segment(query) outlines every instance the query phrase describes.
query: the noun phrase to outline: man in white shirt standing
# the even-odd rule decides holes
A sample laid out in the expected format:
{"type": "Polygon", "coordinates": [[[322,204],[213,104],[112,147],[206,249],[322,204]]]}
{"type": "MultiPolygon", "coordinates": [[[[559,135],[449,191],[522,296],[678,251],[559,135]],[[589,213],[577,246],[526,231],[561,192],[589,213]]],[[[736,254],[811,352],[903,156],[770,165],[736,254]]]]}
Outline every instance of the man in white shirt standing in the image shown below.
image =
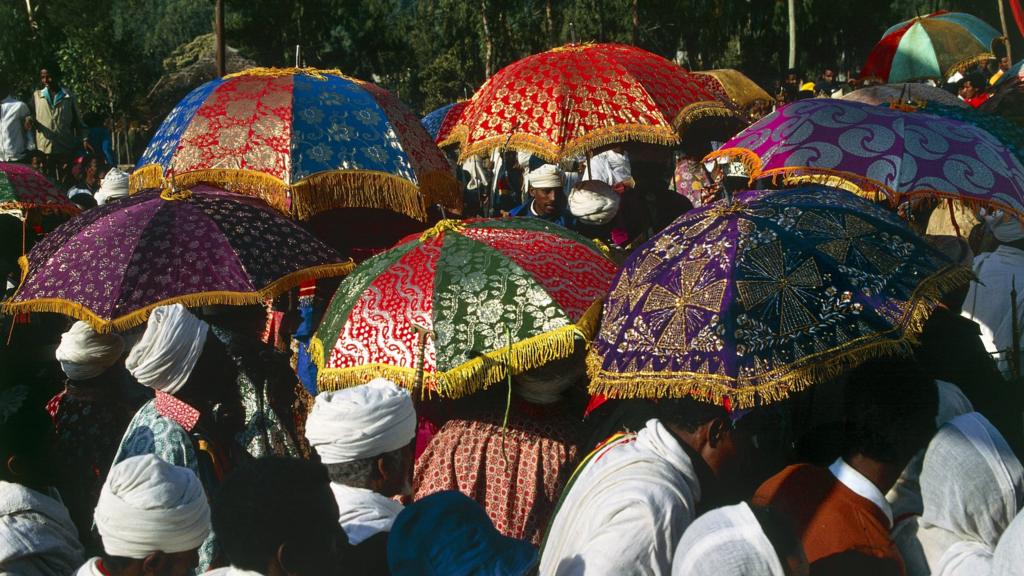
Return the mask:
{"type": "Polygon", "coordinates": [[[0,131],[0,162],[19,162],[27,160],[29,151],[35,150],[34,141],[31,131],[31,113],[29,107],[23,102],[11,95],[11,87],[4,76],[0,76],[0,131]]]}

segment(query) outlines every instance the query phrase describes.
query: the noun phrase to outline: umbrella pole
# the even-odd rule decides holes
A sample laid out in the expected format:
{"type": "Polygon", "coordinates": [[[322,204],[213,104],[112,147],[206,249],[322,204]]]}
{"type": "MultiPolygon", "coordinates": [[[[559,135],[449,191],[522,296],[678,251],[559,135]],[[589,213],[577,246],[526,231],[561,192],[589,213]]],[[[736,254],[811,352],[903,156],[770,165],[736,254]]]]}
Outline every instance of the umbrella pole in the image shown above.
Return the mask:
{"type": "Polygon", "coordinates": [[[947,204],[949,211],[951,223],[958,238],[963,238],[961,230],[955,217],[953,199],[947,199],[947,204]]]}
{"type": "Polygon", "coordinates": [[[418,339],[418,355],[415,364],[415,381],[414,386],[420,389],[421,393],[421,400],[425,398],[426,391],[423,387],[425,358],[425,350],[427,335],[434,337],[434,332],[426,327],[413,322],[411,323],[413,330],[417,333],[418,339]]]}

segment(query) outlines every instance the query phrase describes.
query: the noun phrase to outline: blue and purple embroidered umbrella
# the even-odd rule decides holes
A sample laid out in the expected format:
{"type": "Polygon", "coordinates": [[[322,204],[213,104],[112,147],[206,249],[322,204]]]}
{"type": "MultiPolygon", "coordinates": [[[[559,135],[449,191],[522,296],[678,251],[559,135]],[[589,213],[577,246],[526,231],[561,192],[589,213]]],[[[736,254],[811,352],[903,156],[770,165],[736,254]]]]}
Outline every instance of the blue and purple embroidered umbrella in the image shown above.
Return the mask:
{"type": "Polygon", "coordinates": [[[461,117],[462,111],[469,102],[468,100],[449,104],[440,107],[429,113],[420,120],[427,132],[439,146],[444,146],[454,143],[448,141],[452,131],[461,117]]]}
{"type": "Polygon", "coordinates": [[[886,209],[845,191],[815,185],[784,190],[747,192],[731,203],[719,202],[687,213],[629,257],[613,283],[599,332],[588,359],[592,393],[612,397],[693,397],[741,408],[770,403],[878,355],[908,353],[926,318],[945,292],[970,280],[971,270],[953,265],[886,209]]]}

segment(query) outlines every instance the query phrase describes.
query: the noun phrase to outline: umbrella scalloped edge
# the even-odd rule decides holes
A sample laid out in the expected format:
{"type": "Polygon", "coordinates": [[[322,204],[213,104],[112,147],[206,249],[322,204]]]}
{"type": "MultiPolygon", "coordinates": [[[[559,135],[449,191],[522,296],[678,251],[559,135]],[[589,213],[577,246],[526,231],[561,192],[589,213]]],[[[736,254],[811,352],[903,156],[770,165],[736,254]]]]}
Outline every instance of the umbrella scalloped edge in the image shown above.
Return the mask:
{"type": "MultiPolygon", "coordinates": [[[[507,377],[540,367],[552,361],[567,358],[574,353],[578,336],[589,342],[597,330],[603,302],[599,299],[590,306],[577,323],[569,325],[519,341],[498,350],[482,354],[446,372],[424,372],[424,394],[436,394],[443,398],[458,398],[483,390],[507,377]]],[[[322,342],[314,336],[310,341],[308,352],[318,368],[317,383],[320,391],[334,390],[361,385],[377,377],[385,377],[409,389],[414,389],[417,372],[415,368],[395,366],[377,363],[345,368],[325,368],[326,353],[322,342]]]]}
{"type": "MultiPolygon", "coordinates": [[[[87,307],[72,301],[56,298],[35,299],[21,302],[6,301],[1,308],[5,314],[12,315],[24,312],[47,312],[63,314],[88,323],[96,332],[101,334],[126,330],[145,323],[154,308],[169,304],[180,303],[187,307],[195,307],[211,305],[244,305],[259,304],[297,286],[306,281],[347,275],[356,265],[351,260],[341,263],[318,266],[296,271],[281,278],[254,292],[212,291],[182,295],[166,299],[112,319],[104,319],[87,307]]],[[[23,256],[18,260],[21,267],[21,283],[25,281],[28,271],[28,259],[23,256]]]]}
{"type": "MultiPolygon", "coordinates": [[[[187,187],[201,183],[222,186],[231,191],[259,198],[287,216],[293,213],[299,220],[305,220],[321,212],[338,208],[386,208],[421,221],[426,221],[426,206],[438,202],[446,207],[461,209],[462,199],[457,181],[451,175],[444,172],[432,172],[422,175],[419,186],[401,177],[377,171],[353,170],[326,172],[314,174],[289,186],[278,178],[254,171],[230,169],[207,169],[175,174],[176,185],[187,187]]],[[[164,186],[165,182],[163,168],[157,164],[150,164],[136,170],[131,176],[130,187],[132,194],[147,188],[164,186]]]]}
{"type": "Polygon", "coordinates": [[[815,384],[831,379],[856,366],[872,359],[887,356],[907,356],[911,354],[925,323],[944,295],[975,278],[972,269],[961,266],[949,266],[927,278],[917,287],[908,303],[902,321],[891,329],[853,347],[843,346],[809,356],[797,364],[785,367],[777,375],[773,371],[756,376],[739,378],[705,373],[664,371],[627,373],[609,372],[601,368],[601,357],[593,347],[587,355],[587,368],[591,381],[588,391],[593,395],[599,394],[612,398],[644,398],[648,399],[692,397],[722,405],[728,397],[731,405],[741,410],[780,401],[815,384]],[[897,330],[904,331],[897,339],[884,339],[897,330]]]}

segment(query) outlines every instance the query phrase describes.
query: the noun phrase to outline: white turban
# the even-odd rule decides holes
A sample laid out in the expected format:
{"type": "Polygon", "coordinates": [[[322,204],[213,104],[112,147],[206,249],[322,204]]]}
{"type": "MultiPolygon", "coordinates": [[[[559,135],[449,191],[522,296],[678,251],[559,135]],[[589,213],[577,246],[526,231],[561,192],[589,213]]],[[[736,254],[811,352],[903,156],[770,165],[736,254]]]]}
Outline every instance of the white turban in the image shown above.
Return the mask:
{"type": "Polygon", "coordinates": [[[1024,227],[1018,219],[1012,215],[1006,214],[1001,210],[997,210],[990,213],[983,209],[978,212],[986,224],[995,238],[1000,242],[1007,243],[1019,240],[1024,239],[1024,227]]]}
{"type": "Polygon", "coordinates": [[[104,550],[108,555],[140,559],[154,552],[177,553],[196,549],[204,542],[211,530],[209,506],[201,482],[191,469],[172,465],[151,454],[147,454],[126,459],[112,467],[104,484],[95,511],[95,522],[102,539],[104,550]]]}
{"type": "Polygon", "coordinates": [[[581,183],[571,191],[568,197],[568,207],[572,215],[587,223],[601,225],[608,223],[614,218],[619,208],[620,197],[607,183],[596,180],[588,180],[581,183]]]}
{"type": "Polygon", "coordinates": [[[126,361],[126,368],[139,383],[165,393],[174,395],[187,381],[203,350],[209,327],[207,323],[199,319],[180,304],[159,307],[153,310],[142,338],[132,349],[126,361]]]}
{"type": "Polygon", "coordinates": [[[77,381],[90,379],[100,375],[119,360],[125,348],[123,340],[118,334],[97,334],[86,322],[78,321],[65,333],[61,336],[61,342],[56,351],[56,358],[60,363],[62,369],[69,379],[77,381]]]}
{"type": "Polygon", "coordinates": [[[95,196],[98,205],[102,206],[110,201],[128,197],[129,178],[129,174],[116,168],[111,168],[101,181],[100,187],[95,196]]]}
{"type": "Polygon", "coordinates": [[[549,164],[545,164],[530,172],[528,178],[530,188],[561,188],[563,184],[562,176],[561,172],[556,165],[549,164]]]}
{"type": "Polygon", "coordinates": [[[319,393],[306,422],[305,434],[311,445],[320,456],[323,464],[342,463],[378,456],[404,447],[415,437],[416,416],[411,397],[408,392],[387,379],[379,378],[366,384],[336,391],[319,393]]]}

